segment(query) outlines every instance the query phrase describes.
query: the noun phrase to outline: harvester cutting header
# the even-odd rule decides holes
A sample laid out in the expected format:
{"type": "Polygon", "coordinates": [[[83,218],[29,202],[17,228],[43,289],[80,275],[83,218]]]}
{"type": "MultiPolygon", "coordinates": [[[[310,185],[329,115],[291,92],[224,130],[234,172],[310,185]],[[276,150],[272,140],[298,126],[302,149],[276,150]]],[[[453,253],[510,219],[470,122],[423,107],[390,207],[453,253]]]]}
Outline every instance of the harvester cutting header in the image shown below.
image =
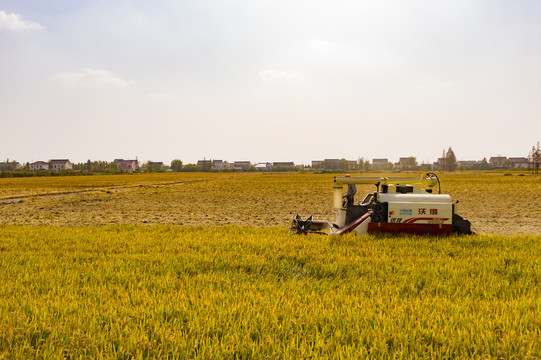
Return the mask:
{"type": "Polygon", "coordinates": [[[471,223],[456,213],[456,205],[448,194],[441,194],[439,179],[435,173],[428,173],[422,177],[418,178],[356,177],[335,177],[333,187],[334,191],[333,204],[337,212],[336,222],[332,224],[323,220],[314,220],[311,215],[307,220],[302,220],[297,213],[289,230],[298,233],[342,234],[354,231],[358,234],[379,232],[390,233],[435,234],[448,234],[452,233],[471,234],[471,223]],[[361,202],[354,203],[352,193],[352,185],[371,184],[376,186],[376,192],[367,194],[361,202]],[[438,194],[434,194],[433,189],[438,184],[438,194]],[[348,192],[344,195],[345,186],[349,187],[348,192]]]}

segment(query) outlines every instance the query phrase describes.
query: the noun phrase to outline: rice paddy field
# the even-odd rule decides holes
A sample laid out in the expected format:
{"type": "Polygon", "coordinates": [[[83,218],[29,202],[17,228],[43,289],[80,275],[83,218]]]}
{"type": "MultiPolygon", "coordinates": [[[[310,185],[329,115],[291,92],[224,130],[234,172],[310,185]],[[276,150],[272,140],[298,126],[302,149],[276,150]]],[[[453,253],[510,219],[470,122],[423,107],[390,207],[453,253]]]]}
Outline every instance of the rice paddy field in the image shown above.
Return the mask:
{"type": "MultiPolygon", "coordinates": [[[[442,192],[461,202],[457,211],[472,222],[477,235],[440,237],[399,235],[343,236],[288,236],[288,226],[295,213],[333,221],[331,174],[215,174],[174,174],[0,179],[0,358],[93,359],[193,358],[197,359],[418,358],[541,359],[541,176],[494,173],[441,174],[442,192]]],[[[375,189],[358,187],[359,197],[375,189]]]]}

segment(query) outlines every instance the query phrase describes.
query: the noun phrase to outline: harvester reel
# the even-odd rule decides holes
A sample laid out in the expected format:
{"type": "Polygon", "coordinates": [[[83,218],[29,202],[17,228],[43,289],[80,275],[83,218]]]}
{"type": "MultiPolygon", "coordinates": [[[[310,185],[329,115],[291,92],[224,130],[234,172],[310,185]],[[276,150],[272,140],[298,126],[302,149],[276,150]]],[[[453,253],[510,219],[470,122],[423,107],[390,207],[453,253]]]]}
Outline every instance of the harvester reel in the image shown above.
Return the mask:
{"type": "Polygon", "coordinates": [[[312,215],[305,220],[302,220],[300,216],[296,214],[291,225],[290,230],[295,232],[299,234],[305,234],[311,231],[311,226],[313,222],[313,215],[312,215]]]}

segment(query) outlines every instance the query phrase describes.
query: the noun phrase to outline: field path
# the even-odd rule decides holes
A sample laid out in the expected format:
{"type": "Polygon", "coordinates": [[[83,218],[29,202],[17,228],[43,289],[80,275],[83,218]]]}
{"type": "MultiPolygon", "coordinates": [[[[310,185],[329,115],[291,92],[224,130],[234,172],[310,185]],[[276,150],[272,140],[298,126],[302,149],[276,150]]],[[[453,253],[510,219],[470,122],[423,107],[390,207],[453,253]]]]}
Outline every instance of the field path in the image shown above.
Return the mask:
{"type": "Polygon", "coordinates": [[[0,198],[0,203],[8,204],[21,202],[21,200],[32,198],[50,197],[57,198],[88,194],[98,194],[102,192],[127,190],[137,188],[157,188],[199,182],[216,180],[218,178],[205,178],[203,179],[199,179],[166,183],[141,184],[116,187],[108,187],[89,189],[74,190],[59,192],[50,192],[34,194],[9,196],[0,198]]]}

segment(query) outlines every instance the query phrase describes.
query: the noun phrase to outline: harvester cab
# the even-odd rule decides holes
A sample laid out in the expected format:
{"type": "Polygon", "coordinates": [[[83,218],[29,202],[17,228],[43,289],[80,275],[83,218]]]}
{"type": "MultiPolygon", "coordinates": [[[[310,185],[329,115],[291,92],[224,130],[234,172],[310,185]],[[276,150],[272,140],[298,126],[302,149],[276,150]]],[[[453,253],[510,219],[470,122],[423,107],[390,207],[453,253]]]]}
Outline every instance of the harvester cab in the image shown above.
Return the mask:
{"type": "Polygon", "coordinates": [[[311,215],[306,221],[296,215],[291,225],[290,232],[299,233],[339,234],[354,232],[359,235],[376,232],[391,233],[436,234],[471,234],[471,223],[455,212],[456,205],[448,194],[441,194],[438,176],[432,172],[418,178],[335,177],[333,188],[333,204],[337,212],[336,222],[332,224],[323,220],[314,220],[311,215]],[[343,201],[344,188],[351,184],[372,184],[376,186],[376,191],[366,195],[362,201],[351,204],[343,201]],[[438,184],[438,194],[434,194],[433,189],[438,184]]]}

